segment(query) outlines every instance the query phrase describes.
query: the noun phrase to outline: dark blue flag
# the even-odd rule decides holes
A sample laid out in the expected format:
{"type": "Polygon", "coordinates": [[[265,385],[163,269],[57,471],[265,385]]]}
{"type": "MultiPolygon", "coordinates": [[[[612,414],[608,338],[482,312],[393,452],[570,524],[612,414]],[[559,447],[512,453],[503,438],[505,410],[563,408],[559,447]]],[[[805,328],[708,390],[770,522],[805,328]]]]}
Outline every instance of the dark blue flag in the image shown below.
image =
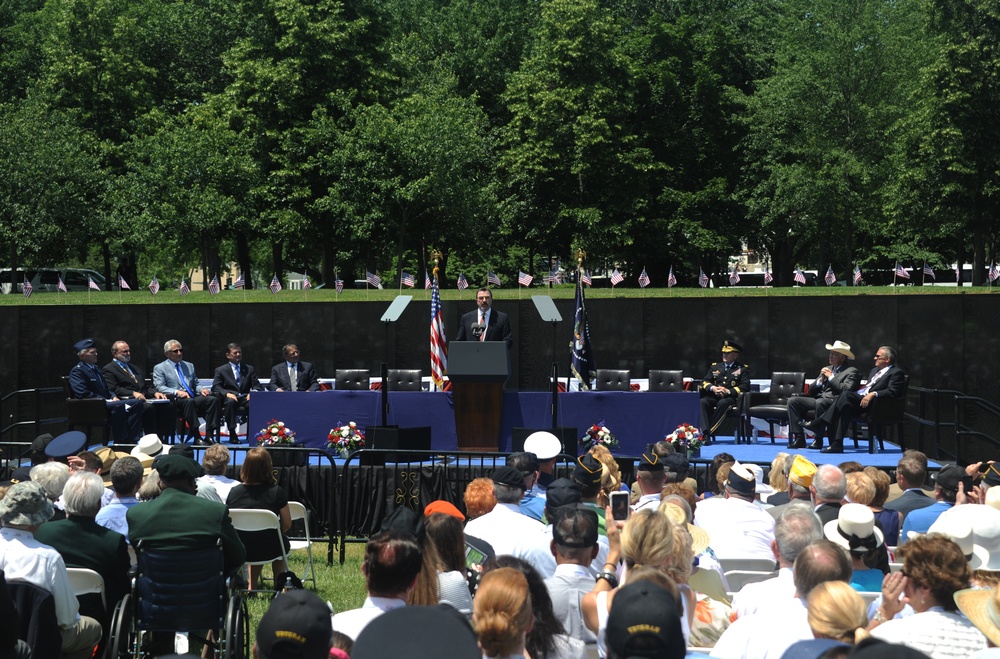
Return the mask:
{"type": "Polygon", "coordinates": [[[570,344],[571,352],[571,373],[578,381],[580,390],[589,390],[591,382],[596,378],[596,369],[594,365],[592,349],[582,281],[582,277],[578,276],[576,286],[575,312],[574,317],[573,338],[570,344]]]}

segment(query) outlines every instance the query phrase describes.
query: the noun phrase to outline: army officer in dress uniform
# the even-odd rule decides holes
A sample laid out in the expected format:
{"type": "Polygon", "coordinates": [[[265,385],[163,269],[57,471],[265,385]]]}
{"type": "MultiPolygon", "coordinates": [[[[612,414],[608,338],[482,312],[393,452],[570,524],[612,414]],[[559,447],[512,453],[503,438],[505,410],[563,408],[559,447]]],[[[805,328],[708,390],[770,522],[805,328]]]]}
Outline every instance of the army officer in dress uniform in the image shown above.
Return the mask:
{"type": "Polygon", "coordinates": [[[711,364],[708,373],[699,387],[701,412],[701,431],[706,440],[712,438],[724,419],[728,410],[737,404],[740,394],[750,391],[750,376],[749,365],[740,363],[739,359],[743,348],[733,341],[725,340],[722,347],[722,361],[711,364]]]}

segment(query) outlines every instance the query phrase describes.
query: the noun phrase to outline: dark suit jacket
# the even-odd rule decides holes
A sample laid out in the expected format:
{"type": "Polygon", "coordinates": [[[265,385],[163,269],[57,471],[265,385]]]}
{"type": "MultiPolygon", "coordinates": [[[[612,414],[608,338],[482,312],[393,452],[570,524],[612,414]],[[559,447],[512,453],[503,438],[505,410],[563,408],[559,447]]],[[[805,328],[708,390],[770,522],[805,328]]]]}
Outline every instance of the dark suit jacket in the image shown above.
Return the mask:
{"type": "Polygon", "coordinates": [[[904,519],[909,512],[929,506],[935,503],[935,498],[921,491],[909,490],[896,499],[884,505],[885,509],[894,510],[903,514],[904,519]]]}
{"type": "Polygon", "coordinates": [[[836,373],[833,377],[826,380],[823,384],[817,387],[814,380],[810,383],[808,391],[809,395],[816,397],[835,398],[841,393],[845,391],[856,391],[860,384],[860,373],[856,367],[848,366],[836,373]]]}
{"type": "Polygon", "coordinates": [[[232,365],[228,362],[215,370],[213,382],[211,390],[213,394],[224,396],[228,393],[236,394],[242,401],[252,391],[259,391],[263,389],[256,375],[254,368],[241,362],[239,366],[240,370],[240,381],[238,386],[235,379],[232,365]]]}
{"type": "Polygon", "coordinates": [[[841,504],[837,503],[833,504],[829,503],[824,503],[817,506],[815,510],[816,515],[819,517],[823,525],[824,525],[831,521],[838,519],[841,506],[841,504]]]}
{"type": "Polygon", "coordinates": [[[234,528],[226,506],[174,488],[167,488],[155,499],[130,508],[126,514],[129,530],[129,540],[135,547],[141,540],[146,548],[156,550],[177,551],[212,548],[221,537],[227,575],[245,563],[246,555],[245,549],[234,528]]]}
{"type": "MultiPolygon", "coordinates": [[[[877,398],[885,397],[896,398],[901,398],[905,395],[906,383],[905,374],[903,370],[897,366],[892,365],[886,373],[873,385],[869,388],[868,392],[877,392],[877,398]]],[[[869,383],[878,371],[878,368],[873,368],[868,377],[869,383]]]]}
{"type": "Polygon", "coordinates": [[[110,399],[112,396],[107,387],[99,367],[92,367],[88,364],[81,361],[71,369],[69,376],[69,382],[74,398],[80,399],[91,398],[110,399]]]}
{"type": "Polygon", "coordinates": [[[134,379],[127,374],[117,362],[113,360],[109,364],[105,365],[102,372],[107,387],[111,393],[119,398],[132,398],[136,392],[141,392],[147,399],[152,399],[155,394],[155,388],[146,385],[143,372],[137,367],[130,363],[125,365],[133,375],[134,379]]]}
{"type": "MultiPolygon", "coordinates": [[[[297,365],[297,380],[296,391],[317,391],[321,388],[312,364],[307,362],[300,362],[297,365]]],[[[269,383],[266,388],[271,391],[275,391],[279,388],[286,392],[291,390],[287,367],[287,362],[283,361],[272,367],[269,383]]]]}
{"type": "Polygon", "coordinates": [[[65,519],[42,524],[34,535],[35,539],[54,548],[62,556],[67,567],[75,567],[91,569],[99,573],[104,580],[108,606],[113,606],[129,589],[128,571],[130,566],[130,560],[124,535],[98,525],[93,518],[70,515],[65,519]]]}
{"type": "MultiPolygon", "coordinates": [[[[508,315],[491,307],[489,322],[486,331],[485,341],[505,341],[509,350],[512,346],[512,330],[508,315]]],[[[475,310],[462,315],[458,332],[455,338],[456,341],[473,341],[478,340],[473,333],[472,326],[478,322],[479,309],[475,310]]]]}

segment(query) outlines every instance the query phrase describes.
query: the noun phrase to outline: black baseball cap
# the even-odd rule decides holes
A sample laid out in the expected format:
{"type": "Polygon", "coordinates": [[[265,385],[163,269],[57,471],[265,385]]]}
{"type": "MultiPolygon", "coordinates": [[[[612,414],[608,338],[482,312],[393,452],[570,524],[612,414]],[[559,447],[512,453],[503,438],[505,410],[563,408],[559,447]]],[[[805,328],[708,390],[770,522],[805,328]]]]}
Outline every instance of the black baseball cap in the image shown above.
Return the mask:
{"type": "Polygon", "coordinates": [[[566,478],[560,478],[551,482],[546,489],[546,503],[545,507],[551,509],[569,505],[574,505],[582,501],[582,491],[579,485],[571,480],[566,478]]]}
{"type": "Polygon", "coordinates": [[[591,485],[591,486],[600,484],[602,473],[601,463],[589,453],[579,457],[577,461],[577,465],[573,473],[573,478],[584,486],[591,485]]]}
{"type": "Polygon", "coordinates": [[[659,456],[653,453],[643,453],[640,457],[637,471],[644,471],[656,473],[664,473],[664,465],[659,456]]]}
{"type": "Polygon", "coordinates": [[[624,659],[634,658],[657,659],[682,659],[686,654],[686,644],[682,632],[677,601],[668,590],[644,580],[622,586],[615,595],[607,622],[606,635],[606,645],[615,655],[624,659]]]}
{"type": "Polygon", "coordinates": [[[511,466],[506,465],[495,468],[490,478],[496,483],[513,487],[524,489],[525,485],[524,480],[524,476],[521,471],[511,466]]]}
{"type": "Polygon", "coordinates": [[[330,609],[319,597],[310,591],[301,589],[288,591],[277,596],[262,617],[256,631],[256,643],[261,653],[269,659],[325,659],[329,656],[333,629],[330,609]]]}
{"type": "Polygon", "coordinates": [[[436,606],[404,606],[389,611],[377,617],[365,627],[357,637],[350,655],[351,659],[383,659],[397,657],[409,659],[481,659],[482,653],[478,646],[476,635],[463,615],[451,606],[443,604],[436,606]]]}

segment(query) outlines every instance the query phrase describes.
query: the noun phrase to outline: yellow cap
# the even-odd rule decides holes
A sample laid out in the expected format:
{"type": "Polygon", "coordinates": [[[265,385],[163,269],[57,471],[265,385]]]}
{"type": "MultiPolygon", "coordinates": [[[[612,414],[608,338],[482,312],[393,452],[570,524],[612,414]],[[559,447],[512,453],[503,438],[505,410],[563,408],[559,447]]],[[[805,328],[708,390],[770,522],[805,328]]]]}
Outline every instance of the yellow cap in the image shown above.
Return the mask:
{"type": "Polygon", "coordinates": [[[796,455],[792,464],[789,476],[789,480],[799,486],[807,488],[811,486],[815,474],[817,470],[816,465],[800,455],[796,455]]]}

